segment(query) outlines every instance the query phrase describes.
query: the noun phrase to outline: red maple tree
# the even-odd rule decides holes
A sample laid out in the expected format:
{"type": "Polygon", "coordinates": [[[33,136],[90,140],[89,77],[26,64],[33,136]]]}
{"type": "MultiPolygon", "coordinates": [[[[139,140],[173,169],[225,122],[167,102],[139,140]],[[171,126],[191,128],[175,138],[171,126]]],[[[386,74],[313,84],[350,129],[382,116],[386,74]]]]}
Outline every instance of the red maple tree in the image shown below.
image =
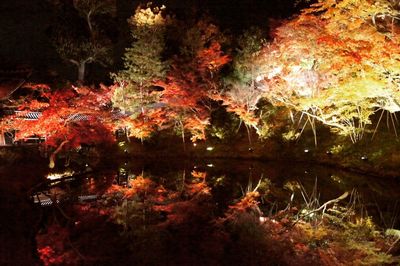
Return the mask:
{"type": "Polygon", "coordinates": [[[50,168],[54,167],[54,162],[56,154],[63,150],[70,150],[79,147],[82,143],[91,144],[109,142],[113,141],[112,133],[115,128],[112,115],[110,111],[109,104],[112,93],[111,89],[104,86],[94,89],[86,87],[71,87],[58,90],[53,92],[47,86],[32,86],[33,91],[40,89],[39,96],[30,96],[24,99],[24,101],[19,107],[16,113],[3,119],[0,125],[1,130],[6,131],[15,131],[15,140],[23,140],[32,136],[39,136],[45,138],[45,145],[53,149],[50,159],[50,168]],[[29,118],[34,111],[37,119],[29,118]]]}
{"type": "Polygon", "coordinates": [[[161,81],[156,84],[164,89],[161,93],[161,102],[165,104],[169,118],[180,126],[183,134],[185,130],[190,132],[192,141],[201,140],[205,139],[205,128],[209,125],[210,111],[207,107],[207,103],[213,93],[217,88],[217,79],[216,75],[220,69],[230,61],[229,56],[224,54],[221,49],[221,45],[214,40],[209,46],[199,50],[195,58],[191,61],[185,64],[177,59],[167,77],[166,81],[161,81]]]}

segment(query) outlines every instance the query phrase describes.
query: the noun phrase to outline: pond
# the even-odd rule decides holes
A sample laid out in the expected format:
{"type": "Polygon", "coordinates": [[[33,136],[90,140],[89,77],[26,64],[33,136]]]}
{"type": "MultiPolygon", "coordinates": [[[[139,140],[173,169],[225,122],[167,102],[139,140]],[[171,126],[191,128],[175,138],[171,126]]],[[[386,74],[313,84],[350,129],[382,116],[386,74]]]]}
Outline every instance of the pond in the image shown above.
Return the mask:
{"type": "MultiPolygon", "coordinates": [[[[388,250],[398,256],[395,238],[379,255],[369,251],[372,242],[384,239],[375,235],[375,229],[399,228],[399,192],[396,188],[398,180],[368,176],[319,165],[286,161],[232,160],[209,159],[189,160],[152,160],[128,159],[117,164],[93,170],[90,165],[51,173],[43,168],[40,172],[42,176],[26,193],[31,204],[19,204],[25,209],[29,208],[28,220],[32,230],[38,258],[46,265],[124,265],[128,264],[139,265],[292,265],[329,265],[320,262],[324,259],[360,260],[369,265],[388,265],[395,260],[388,257],[388,250]],[[363,229],[370,221],[379,226],[363,229]],[[329,227],[323,224],[329,222],[329,227]]],[[[26,169],[26,174],[36,172],[31,169],[26,169]]]]}
{"type": "MultiPolygon", "coordinates": [[[[63,179],[49,180],[47,175],[43,182],[33,188],[30,192],[31,196],[36,196],[44,191],[51,194],[56,195],[64,201],[71,202],[82,200],[87,195],[86,200],[95,199],[89,195],[100,197],[112,184],[124,187],[128,186],[129,181],[134,179],[138,176],[145,176],[164,186],[175,189],[193,181],[193,173],[200,172],[206,175],[205,181],[209,186],[216,204],[225,208],[243,195],[246,190],[257,187],[258,182],[268,183],[268,193],[262,197],[261,206],[264,211],[273,205],[275,209],[283,209],[291,200],[298,205],[306,204],[304,196],[316,193],[316,197],[321,204],[327,201],[338,197],[347,191],[357,194],[358,200],[366,212],[364,215],[369,215],[373,217],[376,223],[385,227],[399,227],[398,213],[400,209],[399,203],[400,193],[396,187],[399,180],[364,175],[320,165],[282,161],[232,160],[211,159],[191,160],[147,160],[133,159],[122,162],[113,169],[109,169],[91,172],[89,168],[79,171],[71,169],[65,171],[63,179]]],[[[38,203],[37,197],[34,201],[38,203]]]]}

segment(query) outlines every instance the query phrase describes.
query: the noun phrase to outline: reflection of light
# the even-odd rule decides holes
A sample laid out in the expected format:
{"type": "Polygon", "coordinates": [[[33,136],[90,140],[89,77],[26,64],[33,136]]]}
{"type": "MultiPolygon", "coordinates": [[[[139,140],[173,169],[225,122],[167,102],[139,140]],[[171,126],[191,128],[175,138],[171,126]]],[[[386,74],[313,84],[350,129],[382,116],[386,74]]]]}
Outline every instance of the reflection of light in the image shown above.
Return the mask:
{"type": "Polygon", "coordinates": [[[212,167],[214,167],[214,165],[210,163],[211,164],[207,164],[207,166],[211,168],[212,167]]]}
{"type": "Polygon", "coordinates": [[[195,169],[197,169],[197,166],[192,167],[195,169]]]}
{"type": "Polygon", "coordinates": [[[123,147],[125,143],[126,142],[122,141],[118,143],[118,146],[122,147],[122,145],[123,147]]]}
{"type": "Polygon", "coordinates": [[[340,177],[335,175],[331,175],[330,178],[334,181],[338,183],[342,183],[342,181],[340,177]]]}
{"type": "Polygon", "coordinates": [[[63,173],[52,173],[48,174],[46,178],[50,180],[54,180],[69,176],[71,176],[75,173],[72,171],[67,171],[63,173]]]}
{"type": "Polygon", "coordinates": [[[209,151],[215,150],[213,149],[215,148],[210,146],[206,148],[208,152],[209,151]]]}
{"type": "Polygon", "coordinates": [[[310,151],[308,149],[304,149],[304,152],[307,153],[310,151]]]}
{"type": "Polygon", "coordinates": [[[197,143],[193,143],[193,146],[196,147],[197,145],[197,143]]]}
{"type": "Polygon", "coordinates": [[[260,216],[259,219],[261,223],[266,222],[267,218],[262,216],[260,216]]]}

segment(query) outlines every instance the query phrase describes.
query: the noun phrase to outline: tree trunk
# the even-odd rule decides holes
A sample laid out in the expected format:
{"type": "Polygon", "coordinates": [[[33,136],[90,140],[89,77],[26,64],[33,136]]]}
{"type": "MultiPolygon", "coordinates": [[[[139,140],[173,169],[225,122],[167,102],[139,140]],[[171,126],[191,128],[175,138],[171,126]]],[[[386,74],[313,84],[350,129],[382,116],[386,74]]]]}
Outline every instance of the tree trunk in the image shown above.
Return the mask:
{"type": "Polygon", "coordinates": [[[92,38],[94,38],[94,34],[92,25],[91,21],[91,17],[92,11],[91,9],[86,16],[87,23],[89,28],[90,33],[92,38]]]}
{"type": "Polygon", "coordinates": [[[2,146],[6,144],[5,140],[4,131],[2,130],[0,130],[0,146],[2,146]]]}
{"type": "Polygon", "coordinates": [[[64,140],[58,147],[50,156],[49,161],[49,168],[51,168],[51,169],[55,167],[55,163],[56,155],[62,150],[63,146],[69,142],[68,140],[64,140]]]}
{"type": "Polygon", "coordinates": [[[80,82],[84,82],[85,74],[86,62],[80,62],[78,66],[78,81],[80,82]]]}

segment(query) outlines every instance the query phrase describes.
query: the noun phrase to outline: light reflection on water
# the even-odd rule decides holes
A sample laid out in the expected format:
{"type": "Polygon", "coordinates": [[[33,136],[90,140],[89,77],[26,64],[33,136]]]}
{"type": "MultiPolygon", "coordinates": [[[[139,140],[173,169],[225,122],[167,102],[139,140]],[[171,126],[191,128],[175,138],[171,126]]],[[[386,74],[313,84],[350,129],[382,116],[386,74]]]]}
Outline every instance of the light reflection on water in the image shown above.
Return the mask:
{"type": "Polygon", "coordinates": [[[168,189],[176,189],[192,182],[197,178],[193,173],[205,173],[205,181],[210,188],[215,202],[222,208],[231,204],[236,199],[240,198],[245,192],[255,188],[261,179],[265,193],[261,199],[261,209],[265,211],[284,209],[291,200],[298,205],[304,204],[304,197],[301,192],[311,194],[314,189],[317,194],[320,203],[322,203],[340,196],[346,191],[350,192],[356,190],[369,215],[373,216],[380,225],[399,225],[398,217],[395,222],[392,221],[398,211],[398,201],[400,194],[396,189],[396,181],[387,179],[382,180],[378,178],[360,175],[322,166],[307,164],[296,164],[292,162],[269,162],[238,160],[206,160],[202,161],[174,160],[159,160],[148,161],[132,160],[123,162],[115,169],[110,169],[88,173],[68,182],[62,182],[52,187],[42,187],[46,194],[74,201],[83,196],[97,195],[99,197],[112,185],[129,186],[129,180],[141,176],[147,177],[168,189]]]}

